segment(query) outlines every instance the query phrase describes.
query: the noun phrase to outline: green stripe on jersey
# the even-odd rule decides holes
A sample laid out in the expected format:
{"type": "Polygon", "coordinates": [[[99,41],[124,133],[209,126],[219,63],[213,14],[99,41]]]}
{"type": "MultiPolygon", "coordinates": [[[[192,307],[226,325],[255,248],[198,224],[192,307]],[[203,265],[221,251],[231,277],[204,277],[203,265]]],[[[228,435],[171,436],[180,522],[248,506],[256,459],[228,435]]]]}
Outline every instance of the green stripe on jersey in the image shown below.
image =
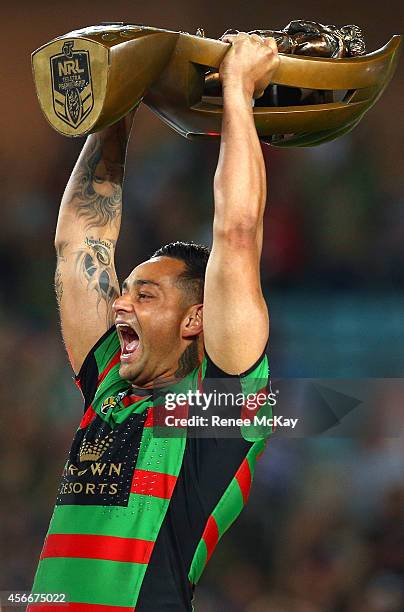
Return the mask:
{"type": "Polygon", "coordinates": [[[257,456],[262,452],[263,452],[266,446],[267,440],[260,440],[255,442],[249,451],[246,457],[250,468],[251,473],[251,477],[255,476],[254,475],[257,460],[257,456]]]}
{"type": "Polygon", "coordinates": [[[59,593],[66,593],[66,601],[105,605],[124,606],[135,606],[137,594],[148,564],[130,563],[95,559],[69,558],[60,557],[58,558],[46,558],[41,560],[33,587],[32,592],[59,593]],[[114,588],[110,589],[113,583],[114,588]],[[131,588],[127,589],[130,583],[131,588]]]}
{"type": "MultiPolygon", "coordinates": [[[[270,388],[268,384],[269,380],[269,368],[266,354],[254,370],[245,376],[240,377],[240,381],[242,392],[245,397],[249,396],[253,396],[261,391],[266,394],[270,393],[270,388]]],[[[246,441],[253,442],[262,441],[266,439],[273,433],[273,429],[271,425],[267,425],[267,420],[272,419],[273,415],[272,406],[268,402],[260,407],[258,411],[254,413],[257,418],[265,417],[263,424],[258,424],[253,421],[251,425],[241,427],[241,432],[243,437],[246,441]]]]}
{"type": "Polygon", "coordinates": [[[58,534],[62,533],[94,535],[104,535],[149,540],[151,534],[159,520],[162,512],[165,512],[169,500],[162,498],[156,498],[146,495],[130,493],[128,507],[115,506],[92,506],[66,505],[56,506],[49,528],[49,534],[58,534]]]}
{"type": "Polygon", "coordinates": [[[217,523],[219,534],[219,539],[222,536],[242,510],[244,505],[242,493],[237,481],[234,477],[212,513],[217,523]]]}
{"type": "Polygon", "coordinates": [[[197,584],[202,574],[207,562],[207,549],[205,541],[202,538],[199,542],[194,555],[188,577],[192,585],[193,584],[197,584]]]}
{"type": "Polygon", "coordinates": [[[136,464],[136,469],[146,470],[173,475],[178,475],[178,456],[182,453],[185,446],[185,434],[181,437],[175,438],[171,437],[167,439],[153,436],[153,428],[144,428],[141,444],[136,464]]]}
{"type": "Polygon", "coordinates": [[[110,333],[108,337],[98,346],[94,352],[94,356],[96,361],[99,375],[107,366],[111,360],[120,348],[120,344],[118,336],[116,331],[110,333]]]}
{"type": "Polygon", "coordinates": [[[269,378],[269,370],[268,359],[266,355],[263,358],[255,368],[255,369],[250,372],[246,375],[240,377],[240,382],[242,390],[245,395],[252,393],[253,395],[262,389],[267,386],[269,378]]]}

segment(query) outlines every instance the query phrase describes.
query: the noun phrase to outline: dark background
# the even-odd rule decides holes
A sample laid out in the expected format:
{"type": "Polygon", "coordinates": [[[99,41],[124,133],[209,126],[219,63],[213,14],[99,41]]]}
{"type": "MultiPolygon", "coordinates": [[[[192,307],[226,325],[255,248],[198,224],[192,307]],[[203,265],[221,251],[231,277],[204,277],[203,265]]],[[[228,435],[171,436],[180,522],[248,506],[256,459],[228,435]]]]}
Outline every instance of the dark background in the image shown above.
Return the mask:
{"type": "MultiPolygon", "coordinates": [[[[37,104],[30,66],[30,52],[51,39],[81,26],[116,20],[192,32],[202,26],[207,36],[216,37],[229,27],[245,30],[284,27],[291,19],[304,18],[337,25],[355,23],[363,28],[371,52],[404,30],[403,2],[282,2],[153,2],[118,1],[89,3],[71,2],[17,2],[2,7],[0,125],[0,164],[2,199],[0,230],[0,258],[2,285],[0,308],[1,395],[0,462],[0,547],[2,560],[0,589],[29,589],[50,516],[66,452],[80,416],[80,397],[73,384],[61,341],[53,288],[54,259],[53,238],[59,200],[83,141],[63,137],[49,128],[37,104]]],[[[402,117],[404,93],[403,60],[386,92],[353,133],[316,149],[284,150],[265,147],[269,187],[263,259],[263,282],[271,313],[270,361],[274,377],[402,378],[404,362],[404,123],[402,117]]],[[[402,407],[404,402],[381,391],[356,437],[271,441],[257,471],[253,492],[245,512],[219,546],[202,579],[196,602],[198,612],[400,612],[404,607],[404,453],[402,439],[387,437],[380,416],[391,401],[402,407]]],[[[212,181],[219,148],[215,142],[186,142],[144,108],[138,113],[129,151],[124,200],[125,209],[117,263],[120,279],[164,242],[181,239],[210,243],[213,198],[212,181]]]]}

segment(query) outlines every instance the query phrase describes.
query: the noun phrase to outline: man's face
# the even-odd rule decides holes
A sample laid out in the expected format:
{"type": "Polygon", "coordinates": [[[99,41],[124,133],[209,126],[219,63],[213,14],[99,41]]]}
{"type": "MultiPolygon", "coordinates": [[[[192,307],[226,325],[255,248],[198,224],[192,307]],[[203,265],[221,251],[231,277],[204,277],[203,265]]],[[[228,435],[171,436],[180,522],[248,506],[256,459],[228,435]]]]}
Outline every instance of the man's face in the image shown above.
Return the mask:
{"type": "Polygon", "coordinates": [[[178,277],[185,270],[185,265],[182,261],[166,257],[157,257],[143,263],[136,267],[123,284],[122,295],[114,301],[115,321],[121,346],[121,357],[120,376],[139,385],[147,385],[158,379],[172,376],[175,372],[179,357],[183,349],[183,340],[181,336],[181,324],[187,310],[183,291],[175,285],[178,277]]]}

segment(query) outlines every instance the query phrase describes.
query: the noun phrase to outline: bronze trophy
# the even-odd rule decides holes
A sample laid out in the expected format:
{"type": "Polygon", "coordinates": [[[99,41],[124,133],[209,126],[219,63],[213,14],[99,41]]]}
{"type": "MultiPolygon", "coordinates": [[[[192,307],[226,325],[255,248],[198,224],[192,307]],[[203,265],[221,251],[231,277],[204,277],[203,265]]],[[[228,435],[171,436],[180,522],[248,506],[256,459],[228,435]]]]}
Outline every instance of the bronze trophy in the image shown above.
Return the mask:
{"type": "MultiPolygon", "coordinates": [[[[141,101],[177,132],[188,138],[220,136],[222,113],[221,87],[218,68],[230,45],[220,40],[206,38],[200,29],[195,35],[124,23],[109,23],[74,31],[50,41],[32,54],[32,64],[38,99],[47,120],[57,131],[66,136],[82,136],[99,130],[117,121],[141,101]]],[[[292,21],[283,31],[257,30],[250,32],[275,38],[280,54],[280,62],[271,83],[260,98],[256,100],[253,112],[260,139],[275,146],[311,146],[333,139],[351,130],[380,97],[393,75],[398,59],[401,37],[394,35],[385,46],[371,54],[365,54],[365,44],[358,26],[327,26],[309,21],[292,21]]]]}

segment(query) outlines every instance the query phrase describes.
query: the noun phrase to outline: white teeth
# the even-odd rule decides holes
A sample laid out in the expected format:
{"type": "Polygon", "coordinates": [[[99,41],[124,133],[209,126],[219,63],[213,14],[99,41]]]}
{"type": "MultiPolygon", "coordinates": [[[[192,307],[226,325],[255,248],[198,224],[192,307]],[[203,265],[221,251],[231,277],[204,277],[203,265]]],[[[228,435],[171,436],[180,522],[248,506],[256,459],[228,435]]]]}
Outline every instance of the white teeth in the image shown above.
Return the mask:
{"type": "Polygon", "coordinates": [[[138,335],[135,329],[129,325],[128,324],[124,324],[120,323],[122,324],[116,324],[116,328],[119,329],[120,332],[123,333],[128,332],[126,333],[136,334],[137,337],[138,335]]]}
{"type": "Polygon", "coordinates": [[[127,351],[130,353],[137,349],[137,348],[139,344],[139,340],[137,339],[129,343],[125,346],[126,351],[127,351]]]}

